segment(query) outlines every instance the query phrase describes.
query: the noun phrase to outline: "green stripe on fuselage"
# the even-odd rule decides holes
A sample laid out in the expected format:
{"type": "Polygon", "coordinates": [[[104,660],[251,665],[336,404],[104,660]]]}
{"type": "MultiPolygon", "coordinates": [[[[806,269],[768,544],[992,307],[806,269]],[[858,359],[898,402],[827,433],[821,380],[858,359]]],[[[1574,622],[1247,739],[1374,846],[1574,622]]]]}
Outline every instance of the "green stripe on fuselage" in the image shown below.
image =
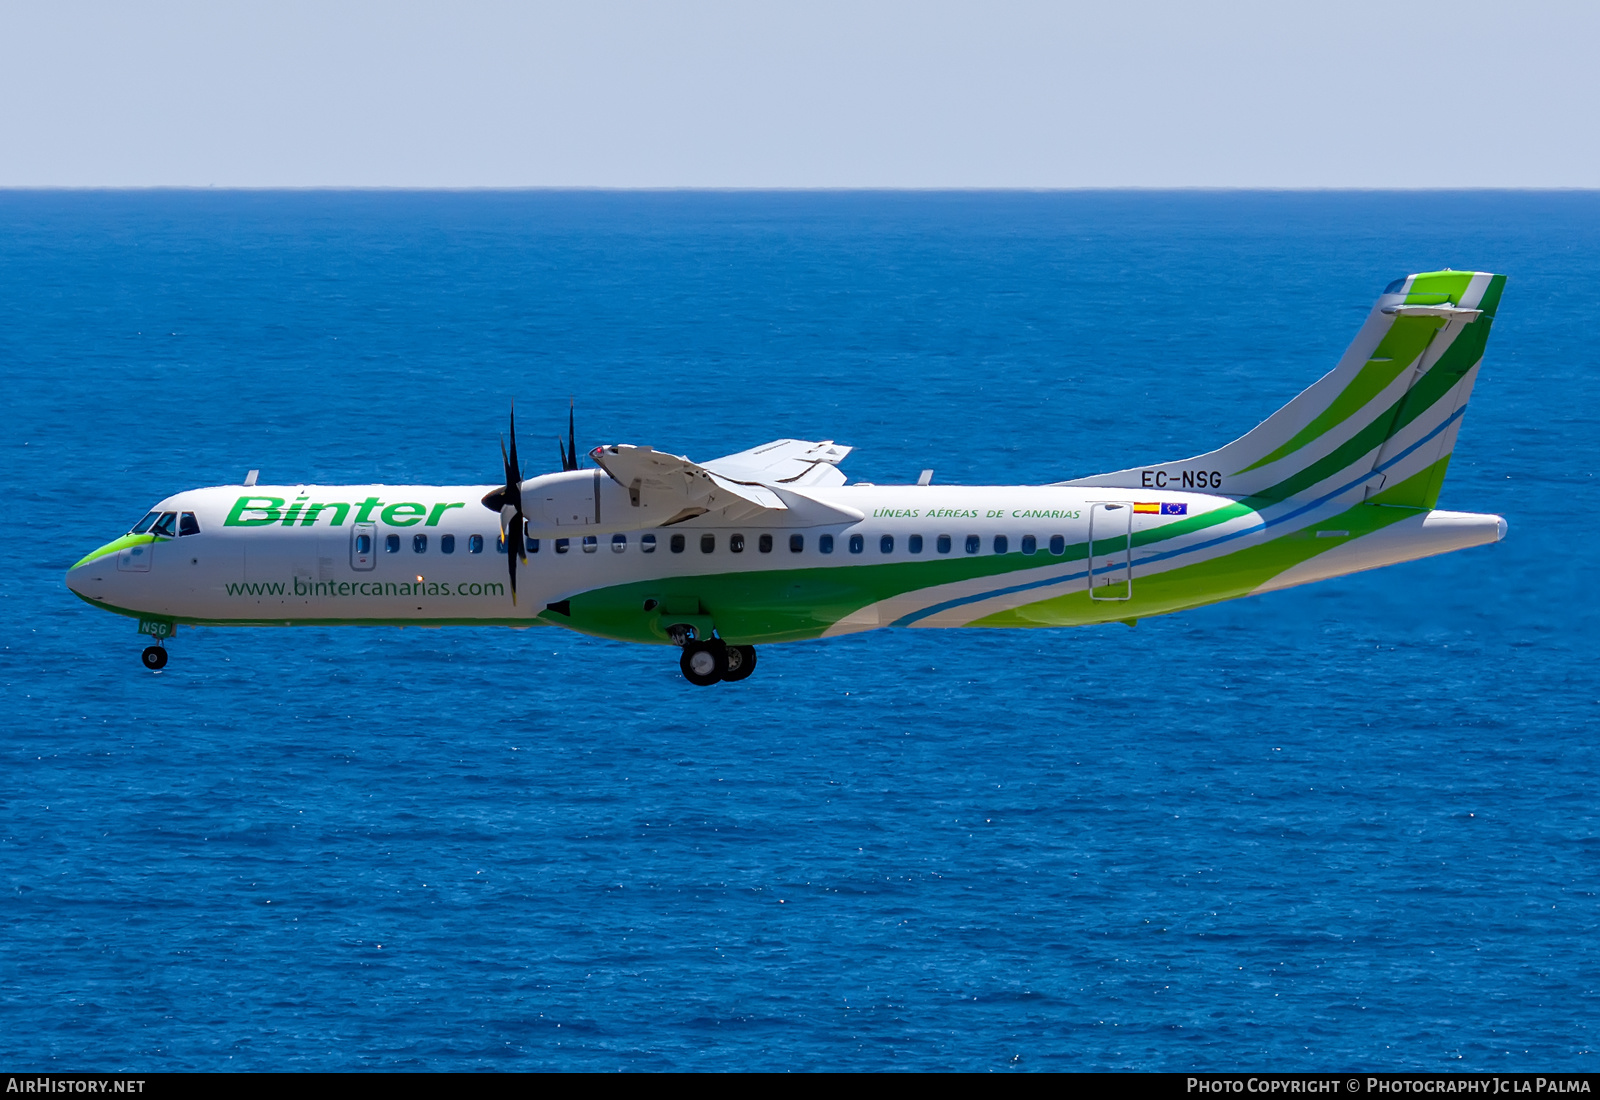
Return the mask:
{"type": "Polygon", "coordinates": [[[128,534],[98,548],[81,559],[70,568],[75,569],[106,556],[134,546],[170,540],[149,534],[128,534]]]}
{"type": "MultiPolygon", "coordinates": [[[[989,576],[1000,576],[1081,561],[1087,556],[1087,543],[1068,545],[1060,556],[1047,553],[941,557],[923,561],[772,570],[664,578],[605,587],[574,595],[567,602],[569,614],[546,610],[541,619],[585,633],[626,641],[665,643],[660,608],[711,617],[722,639],[740,645],[816,638],[847,616],[874,603],[911,592],[989,576]],[[645,601],[655,601],[656,606],[646,612],[645,601]]],[[[1134,546],[1149,545],[1198,531],[1249,514],[1249,506],[1236,503],[1133,533],[1134,546]]],[[[1096,540],[1097,552],[1110,553],[1124,548],[1128,540],[1123,536],[1096,540]]]]}
{"type": "Polygon", "coordinates": [[[1215,558],[1143,577],[1135,570],[1132,599],[1120,601],[1091,600],[1086,589],[983,617],[970,625],[982,627],[1031,627],[1076,626],[1157,616],[1248,595],[1275,576],[1326,551],[1426,510],[1394,505],[1391,500],[1415,493],[1415,483],[1425,484],[1436,475],[1432,466],[1397,486],[1335,516],[1264,542],[1215,558]],[[1332,542],[1316,537],[1316,529],[1349,531],[1349,537],[1332,542]]]}

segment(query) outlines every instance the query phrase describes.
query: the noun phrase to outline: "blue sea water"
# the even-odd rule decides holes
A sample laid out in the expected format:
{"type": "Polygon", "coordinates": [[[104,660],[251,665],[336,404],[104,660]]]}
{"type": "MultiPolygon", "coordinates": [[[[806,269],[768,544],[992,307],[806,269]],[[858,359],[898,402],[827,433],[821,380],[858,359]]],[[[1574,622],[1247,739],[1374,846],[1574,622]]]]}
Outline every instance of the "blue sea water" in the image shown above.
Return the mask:
{"type": "Polygon", "coordinates": [[[1600,1020],[1594,548],[1600,195],[1581,193],[952,193],[0,193],[0,482],[9,519],[0,554],[0,1064],[9,1069],[1595,1069],[1600,1020]],[[706,458],[782,436],[841,440],[857,480],[1041,482],[1200,452],[1241,434],[1332,365],[1386,282],[1445,265],[1511,276],[1440,506],[1507,516],[1503,544],[1127,626],[1036,632],[885,632],[764,649],[752,680],[702,691],[683,682],[671,654],[541,629],[180,630],[164,673],[143,671],[133,624],[82,605],[61,583],[65,567],[176,489],[241,480],[493,482],[511,400],[530,467],[553,468],[569,397],[576,397],[580,447],[623,440],[706,458]]]}

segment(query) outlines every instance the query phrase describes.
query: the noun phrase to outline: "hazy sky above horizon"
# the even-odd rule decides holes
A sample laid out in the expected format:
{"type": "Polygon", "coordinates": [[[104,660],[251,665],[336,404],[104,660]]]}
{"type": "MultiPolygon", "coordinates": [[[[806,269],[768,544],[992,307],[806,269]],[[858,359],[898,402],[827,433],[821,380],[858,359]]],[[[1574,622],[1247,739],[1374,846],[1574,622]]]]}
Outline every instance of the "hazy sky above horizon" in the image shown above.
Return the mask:
{"type": "Polygon", "coordinates": [[[1425,5],[1366,2],[922,3],[551,3],[151,2],[0,3],[0,186],[783,187],[1599,187],[1600,4],[1567,0],[1425,5]]]}

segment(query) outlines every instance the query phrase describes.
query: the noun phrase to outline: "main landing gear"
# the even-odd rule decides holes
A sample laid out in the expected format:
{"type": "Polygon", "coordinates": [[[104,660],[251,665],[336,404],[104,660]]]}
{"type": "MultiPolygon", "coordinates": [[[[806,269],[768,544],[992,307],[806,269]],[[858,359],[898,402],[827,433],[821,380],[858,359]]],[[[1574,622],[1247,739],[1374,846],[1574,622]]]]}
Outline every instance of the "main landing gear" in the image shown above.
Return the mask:
{"type": "Polygon", "coordinates": [[[757,661],[755,648],[751,646],[729,646],[718,638],[703,641],[685,641],[680,658],[680,667],[686,679],[698,686],[709,686],[721,681],[733,682],[745,679],[754,671],[757,661]]]}
{"type": "Polygon", "coordinates": [[[164,648],[159,644],[147,646],[142,652],[141,659],[144,667],[153,671],[159,671],[167,664],[168,656],[164,648]]]}

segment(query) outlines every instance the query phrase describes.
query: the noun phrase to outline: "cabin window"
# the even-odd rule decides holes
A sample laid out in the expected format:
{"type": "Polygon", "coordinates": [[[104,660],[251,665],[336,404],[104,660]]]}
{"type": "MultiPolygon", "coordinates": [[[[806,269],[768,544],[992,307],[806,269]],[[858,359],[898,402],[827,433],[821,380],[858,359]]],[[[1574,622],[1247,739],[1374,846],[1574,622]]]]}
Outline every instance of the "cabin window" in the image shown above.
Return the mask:
{"type": "Polygon", "coordinates": [[[773,548],[773,538],[771,534],[762,534],[758,540],[758,550],[762,553],[770,553],[773,548]]]}
{"type": "Polygon", "coordinates": [[[789,548],[792,553],[801,553],[804,549],[804,536],[801,534],[791,534],[789,541],[789,548]]]}
{"type": "Polygon", "coordinates": [[[368,534],[363,533],[357,535],[355,541],[355,550],[358,555],[366,555],[371,553],[372,547],[372,537],[368,534]]]}
{"type": "Polygon", "coordinates": [[[979,553],[981,546],[981,537],[975,534],[971,534],[966,537],[965,542],[965,552],[970,555],[979,553]]]}
{"type": "Polygon", "coordinates": [[[937,536],[936,545],[937,552],[941,554],[947,554],[951,552],[952,546],[952,537],[946,534],[937,536]]]}
{"type": "Polygon", "coordinates": [[[620,553],[625,552],[628,542],[627,534],[618,533],[613,535],[611,541],[611,548],[614,553],[620,553]]]}
{"type": "Polygon", "coordinates": [[[830,534],[819,535],[818,544],[818,549],[821,554],[832,554],[834,547],[834,536],[830,534]]]}
{"type": "Polygon", "coordinates": [[[862,552],[864,548],[864,537],[860,534],[854,534],[850,536],[848,544],[850,553],[854,554],[858,554],[862,552]]]}
{"type": "Polygon", "coordinates": [[[738,553],[742,552],[745,546],[745,538],[743,534],[736,533],[730,536],[729,545],[730,552],[738,553]]]}
{"type": "Polygon", "coordinates": [[[670,540],[670,550],[674,553],[681,553],[684,551],[686,542],[684,534],[673,534],[670,540]]]}
{"type": "Polygon", "coordinates": [[[889,554],[893,552],[895,543],[894,536],[889,534],[881,535],[880,542],[880,552],[884,554],[889,554]]]}
{"type": "Polygon", "coordinates": [[[1056,535],[1051,537],[1049,544],[1050,554],[1058,556],[1063,554],[1065,550],[1065,544],[1064,537],[1060,535],[1056,535]]]}
{"type": "Polygon", "coordinates": [[[993,550],[995,554],[1000,555],[1006,554],[1009,549],[1009,541],[1007,536],[1003,535],[995,535],[993,541],[993,550]]]}
{"type": "Polygon", "coordinates": [[[428,544],[428,536],[425,534],[414,534],[412,540],[412,548],[414,553],[426,553],[428,544]]]}
{"type": "Polygon", "coordinates": [[[455,550],[456,537],[452,534],[443,534],[440,540],[440,552],[443,554],[453,554],[455,550]]]}
{"type": "Polygon", "coordinates": [[[198,535],[200,530],[195,513],[191,512],[183,512],[180,517],[179,536],[198,535]]]}
{"type": "Polygon", "coordinates": [[[582,543],[582,549],[584,553],[589,554],[596,553],[598,546],[598,539],[596,535],[583,536],[582,543]]]}
{"type": "Polygon", "coordinates": [[[524,535],[524,544],[525,552],[529,554],[535,554],[539,552],[540,548],[540,539],[524,535]]]}
{"type": "Polygon", "coordinates": [[[385,552],[392,554],[400,552],[400,536],[397,534],[388,534],[385,539],[385,552]]]}
{"type": "Polygon", "coordinates": [[[655,535],[651,534],[641,535],[640,544],[641,553],[652,553],[656,550],[657,540],[655,535]]]}
{"type": "Polygon", "coordinates": [[[714,534],[706,533],[701,536],[700,541],[700,549],[702,553],[709,554],[715,551],[716,538],[714,534]]]}
{"type": "Polygon", "coordinates": [[[1021,546],[1021,552],[1025,555],[1034,555],[1037,551],[1037,540],[1035,536],[1031,535],[1027,535],[1022,537],[1021,546]]]}
{"type": "Polygon", "coordinates": [[[570,539],[566,538],[559,538],[554,540],[554,549],[557,554],[565,554],[569,552],[570,544],[570,539]]]}
{"type": "Polygon", "coordinates": [[[503,535],[499,535],[496,539],[496,552],[502,554],[506,553],[506,544],[503,535]]]}
{"type": "Polygon", "coordinates": [[[475,534],[468,537],[468,552],[472,554],[477,554],[482,553],[484,544],[483,535],[475,534]]]}
{"type": "Polygon", "coordinates": [[[161,514],[159,519],[149,531],[152,535],[168,537],[175,537],[175,530],[177,515],[174,511],[161,514]]]}
{"type": "Polygon", "coordinates": [[[907,549],[910,554],[920,554],[923,550],[923,537],[919,534],[915,534],[908,537],[907,549]]]}
{"type": "Polygon", "coordinates": [[[146,532],[154,521],[159,517],[160,513],[153,511],[147,514],[135,525],[130,530],[129,534],[142,534],[146,532]]]}

